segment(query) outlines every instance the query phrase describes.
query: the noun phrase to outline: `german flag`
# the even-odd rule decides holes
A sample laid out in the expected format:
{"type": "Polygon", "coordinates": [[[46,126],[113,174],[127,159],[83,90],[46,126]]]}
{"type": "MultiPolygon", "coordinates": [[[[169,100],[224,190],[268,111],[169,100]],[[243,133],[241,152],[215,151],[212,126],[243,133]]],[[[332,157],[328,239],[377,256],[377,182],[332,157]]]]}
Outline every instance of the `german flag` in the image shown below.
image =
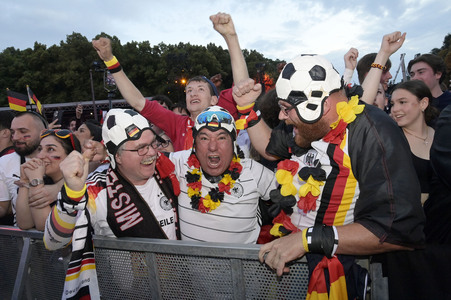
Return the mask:
{"type": "Polygon", "coordinates": [[[29,87],[27,84],[26,88],[27,86],[28,99],[29,97],[30,104],[35,104],[37,108],[37,110],[42,116],[42,107],[41,103],[37,98],[36,96],[29,87]]]}
{"type": "Polygon", "coordinates": [[[348,299],[346,281],[343,266],[336,256],[330,259],[324,256],[324,257],[318,264],[315,269],[314,269],[310,278],[306,300],[333,300],[348,299]],[[325,276],[324,269],[328,269],[329,273],[330,288],[329,295],[325,276]]]}
{"type": "Polygon", "coordinates": [[[11,91],[7,88],[7,94],[9,105],[12,110],[21,111],[25,111],[27,110],[26,106],[28,101],[28,99],[27,95],[11,91]]]}

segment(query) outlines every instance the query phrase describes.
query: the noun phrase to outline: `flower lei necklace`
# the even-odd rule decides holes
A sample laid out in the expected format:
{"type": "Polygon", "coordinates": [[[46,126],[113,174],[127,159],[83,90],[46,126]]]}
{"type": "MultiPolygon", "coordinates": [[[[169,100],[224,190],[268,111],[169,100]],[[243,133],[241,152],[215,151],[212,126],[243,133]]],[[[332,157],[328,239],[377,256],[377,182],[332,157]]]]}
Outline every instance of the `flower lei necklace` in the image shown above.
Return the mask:
{"type": "Polygon", "coordinates": [[[218,182],[218,187],[211,188],[206,197],[202,197],[202,173],[200,170],[200,164],[194,153],[190,155],[187,166],[195,168],[192,170],[188,170],[186,176],[188,191],[187,190],[188,195],[191,199],[191,204],[192,208],[196,209],[203,213],[206,213],[217,208],[220,205],[224,198],[224,193],[230,194],[235,182],[239,177],[242,170],[239,157],[234,157],[231,162],[229,167],[223,175],[222,179],[218,182]]]}
{"type": "MultiPolygon", "coordinates": [[[[298,162],[287,159],[278,163],[276,174],[276,179],[282,188],[271,191],[271,199],[274,203],[270,209],[270,213],[274,217],[273,226],[270,233],[275,236],[282,236],[292,232],[300,231],[297,227],[293,225],[289,216],[293,213],[293,207],[296,203],[295,195],[299,193],[299,199],[296,206],[305,213],[316,209],[316,201],[321,193],[320,186],[324,185],[326,178],[326,173],[321,167],[319,161],[315,167],[304,167],[297,173],[300,180],[305,182],[298,191],[293,183],[293,179],[299,167],[298,162]]],[[[345,136],[347,126],[355,120],[357,114],[360,114],[364,110],[364,105],[358,105],[359,100],[358,96],[354,96],[347,102],[339,102],[336,107],[338,116],[338,120],[330,125],[331,129],[322,140],[326,142],[337,145],[341,144],[345,136]]]]}

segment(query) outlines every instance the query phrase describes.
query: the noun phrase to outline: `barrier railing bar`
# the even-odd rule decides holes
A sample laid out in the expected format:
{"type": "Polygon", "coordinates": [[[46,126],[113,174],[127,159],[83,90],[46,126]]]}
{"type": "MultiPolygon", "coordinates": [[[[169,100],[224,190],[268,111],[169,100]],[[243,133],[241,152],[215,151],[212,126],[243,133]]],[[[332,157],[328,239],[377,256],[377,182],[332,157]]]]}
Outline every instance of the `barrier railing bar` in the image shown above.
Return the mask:
{"type": "Polygon", "coordinates": [[[31,239],[24,236],[23,241],[23,245],[22,249],[21,256],[17,272],[16,278],[12,295],[12,299],[23,299],[22,295],[23,295],[27,281],[28,275],[28,270],[30,262],[31,256],[31,239]]]}
{"type": "Polygon", "coordinates": [[[160,281],[158,269],[158,265],[155,253],[146,253],[146,260],[147,266],[154,266],[148,268],[148,277],[150,282],[150,286],[152,299],[162,299],[162,295],[160,285],[160,281]]]}
{"type": "Polygon", "coordinates": [[[243,273],[242,261],[239,259],[230,259],[231,267],[232,282],[234,299],[238,300],[243,298],[243,295],[246,295],[245,286],[244,282],[245,282],[244,276],[243,273]]]}

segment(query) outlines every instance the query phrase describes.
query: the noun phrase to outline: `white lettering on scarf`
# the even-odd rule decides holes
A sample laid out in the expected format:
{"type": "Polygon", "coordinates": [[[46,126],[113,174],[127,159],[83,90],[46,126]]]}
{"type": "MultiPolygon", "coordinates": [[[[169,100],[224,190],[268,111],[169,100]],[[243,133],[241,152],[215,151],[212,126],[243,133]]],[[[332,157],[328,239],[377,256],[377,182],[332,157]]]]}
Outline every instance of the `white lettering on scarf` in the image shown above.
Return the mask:
{"type": "Polygon", "coordinates": [[[118,179],[115,173],[111,172],[107,179],[107,191],[109,198],[115,198],[111,200],[111,208],[116,211],[114,214],[116,218],[116,222],[119,224],[126,222],[120,226],[121,231],[124,231],[134,226],[144,220],[134,203],[130,203],[131,197],[126,193],[119,193],[118,197],[114,197],[123,186],[122,184],[117,184],[114,190],[113,185],[118,179]]]}

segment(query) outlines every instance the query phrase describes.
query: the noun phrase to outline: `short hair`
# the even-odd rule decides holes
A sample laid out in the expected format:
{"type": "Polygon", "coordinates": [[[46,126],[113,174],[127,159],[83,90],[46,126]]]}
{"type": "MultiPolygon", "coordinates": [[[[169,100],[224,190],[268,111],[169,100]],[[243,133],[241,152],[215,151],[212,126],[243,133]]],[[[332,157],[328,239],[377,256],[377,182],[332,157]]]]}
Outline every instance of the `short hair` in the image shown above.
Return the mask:
{"type": "Polygon", "coordinates": [[[278,104],[278,100],[277,96],[276,89],[272,89],[267,92],[263,94],[256,100],[256,104],[261,113],[261,116],[268,126],[273,129],[281,122],[278,117],[280,112],[280,108],[278,104]]]}
{"type": "Polygon", "coordinates": [[[152,101],[158,101],[160,103],[165,103],[169,110],[171,110],[173,105],[173,103],[170,98],[164,95],[156,95],[151,98],[152,101]]]}
{"type": "Polygon", "coordinates": [[[219,94],[215,85],[209,79],[204,76],[196,76],[190,79],[189,79],[186,85],[187,85],[192,82],[203,82],[208,83],[210,91],[211,96],[215,96],[219,98],[219,94]]]}
{"type": "Polygon", "coordinates": [[[15,118],[20,117],[26,115],[31,115],[34,120],[39,123],[40,122],[43,124],[45,129],[49,128],[48,127],[48,123],[46,119],[40,114],[36,112],[32,111],[23,111],[16,114],[15,118]]]}
{"type": "Polygon", "coordinates": [[[172,111],[177,108],[181,109],[179,110],[184,110],[189,116],[190,114],[191,113],[187,110],[186,103],[181,102],[178,102],[174,103],[174,104],[171,109],[172,111]]]}
{"type": "Polygon", "coordinates": [[[14,114],[10,111],[0,111],[0,130],[9,129],[11,128],[11,123],[14,117],[14,114]]]}
{"type": "MultiPolygon", "coordinates": [[[[376,57],[377,53],[369,53],[364,56],[358,61],[356,69],[357,69],[358,77],[360,84],[362,84],[366,76],[366,75],[370,70],[371,69],[371,65],[374,61],[376,57]]],[[[391,63],[390,59],[388,59],[385,66],[387,68],[385,72],[389,71],[391,67],[391,63]]]]}
{"type": "Polygon", "coordinates": [[[423,62],[429,65],[432,69],[434,73],[435,74],[439,72],[443,73],[442,74],[440,78],[439,83],[442,83],[443,80],[446,75],[446,66],[444,60],[439,56],[432,54],[423,54],[419,56],[410,61],[407,68],[409,74],[410,74],[411,68],[414,64],[421,62],[423,62]]]}
{"type": "Polygon", "coordinates": [[[101,142],[102,140],[102,128],[100,122],[94,119],[89,119],[84,122],[84,123],[88,128],[91,134],[92,137],[93,135],[93,140],[96,141],[101,142]]]}
{"type": "Polygon", "coordinates": [[[398,89],[402,89],[406,90],[416,96],[420,100],[426,97],[429,99],[429,103],[428,107],[424,110],[425,115],[424,115],[426,123],[428,124],[436,118],[438,117],[439,113],[438,109],[433,106],[432,103],[433,97],[430,90],[426,84],[422,81],[418,80],[411,80],[407,81],[397,84],[392,90],[391,94],[398,89]]]}
{"type": "Polygon", "coordinates": [[[71,153],[74,150],[80,152],[82,151],[80,142],[73,132],[67,129],[50,129],[43,132],[40,137],[41,140],[46,137],[51,136],[55,137],[60,143],[61,143],[62,147],[67,155],[71,153]]]}

